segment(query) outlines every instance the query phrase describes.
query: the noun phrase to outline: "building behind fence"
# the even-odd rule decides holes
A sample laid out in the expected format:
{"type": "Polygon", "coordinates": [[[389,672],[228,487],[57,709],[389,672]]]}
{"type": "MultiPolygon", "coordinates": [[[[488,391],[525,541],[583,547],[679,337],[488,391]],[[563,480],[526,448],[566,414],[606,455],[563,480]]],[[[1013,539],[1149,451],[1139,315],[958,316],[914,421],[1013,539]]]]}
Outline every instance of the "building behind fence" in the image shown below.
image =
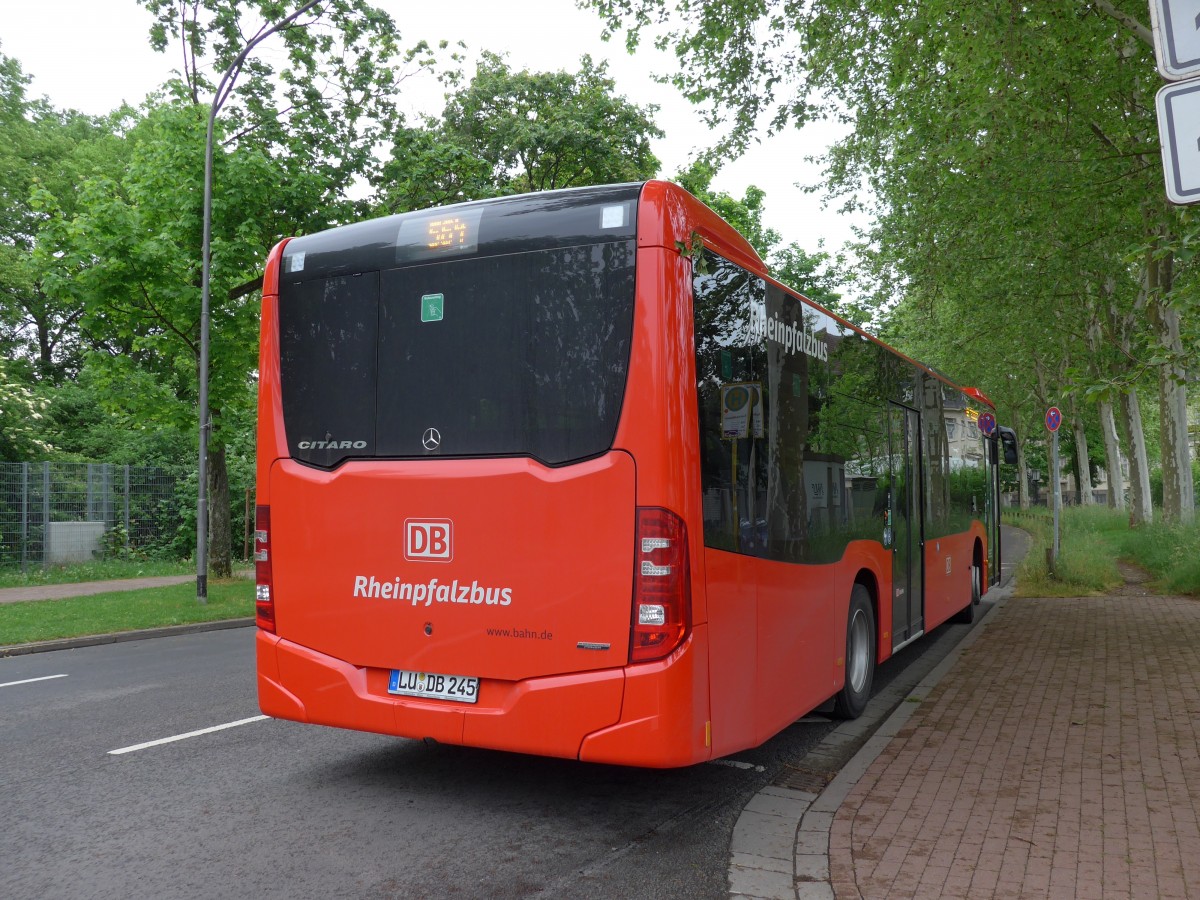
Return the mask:
{"type": "Polygon", "coordinates": [[[46,566],[135,553],[152,553],[170,544],[179,525],[179,505],[175,495],[176,477],[160,468],[122,465],[46,461],[38,463],[0,463],[0,567],[46,566]]]}

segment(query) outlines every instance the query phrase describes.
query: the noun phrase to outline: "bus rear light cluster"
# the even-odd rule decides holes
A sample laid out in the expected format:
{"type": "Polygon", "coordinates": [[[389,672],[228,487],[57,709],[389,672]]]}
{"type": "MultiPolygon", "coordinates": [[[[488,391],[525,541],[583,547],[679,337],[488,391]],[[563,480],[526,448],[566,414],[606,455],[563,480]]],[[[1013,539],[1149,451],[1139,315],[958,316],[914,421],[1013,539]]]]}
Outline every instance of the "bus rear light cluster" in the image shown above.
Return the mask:
{"type": "Polygon", "coordinates": [[[254,555],[256,582],[256,623],[259,628],[274,633],[276,629],[270,539],[270,515],[269,506],[256,506],[254,555]]]}
{"type": "Polygon", "coordinates": [[[636,559],[630,662],[644,662],[663,658],[675,650],[686,636],[690,621],[690,575],[686,526],[679,516],[662,508],[639,508],[637,512],[636,559]]]}

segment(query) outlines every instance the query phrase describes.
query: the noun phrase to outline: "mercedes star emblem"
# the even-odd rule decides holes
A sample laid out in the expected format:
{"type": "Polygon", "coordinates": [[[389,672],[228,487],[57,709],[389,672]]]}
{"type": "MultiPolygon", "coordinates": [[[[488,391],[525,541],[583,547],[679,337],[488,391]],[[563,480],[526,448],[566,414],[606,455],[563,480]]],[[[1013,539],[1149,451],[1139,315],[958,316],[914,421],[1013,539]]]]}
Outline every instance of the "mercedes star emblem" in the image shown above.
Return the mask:
{"type": "Polygon", "coordinates": [[[424,433],[421,441],[426,451],[430,451],[438,449],[441,443],[441,433],[435,428],[429,428],[424,433]]]}

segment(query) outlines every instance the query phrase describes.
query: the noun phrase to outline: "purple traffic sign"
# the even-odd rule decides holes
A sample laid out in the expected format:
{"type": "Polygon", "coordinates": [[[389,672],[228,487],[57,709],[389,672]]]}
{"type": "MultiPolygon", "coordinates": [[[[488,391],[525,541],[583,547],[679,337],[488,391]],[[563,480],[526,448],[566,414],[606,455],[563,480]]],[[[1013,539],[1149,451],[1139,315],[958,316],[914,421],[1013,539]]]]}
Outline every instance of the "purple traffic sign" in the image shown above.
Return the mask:
{"type": "Polygon", "coordinates": [[[1057,407],[1050,407],[1047,411],[1045,418],[1045,423],[1048,430],[1052,432],[1057,432],[1062,422],[1062,415],[1060,411],[1057,407]]]}
{"type": "Polygon", "coordinates": [[[996,420],[994,415],[988,412],[984,412],[977,418],[977,424],[982,433],[986,435],[990,435],[995,431],[996,425],[996,420]]]}

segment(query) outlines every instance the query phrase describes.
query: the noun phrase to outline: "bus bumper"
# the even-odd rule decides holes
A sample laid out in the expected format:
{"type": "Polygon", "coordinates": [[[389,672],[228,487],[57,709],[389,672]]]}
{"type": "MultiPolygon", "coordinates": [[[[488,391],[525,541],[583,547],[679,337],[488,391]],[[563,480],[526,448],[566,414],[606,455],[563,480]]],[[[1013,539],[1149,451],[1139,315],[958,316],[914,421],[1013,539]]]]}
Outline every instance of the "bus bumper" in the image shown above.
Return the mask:
{"type": "Polygon", "coordinates": [[[261,630],[256,639],[259,704],[264,714],[275,718],[483,748],[615,764],[662,767],[687,765],[707,758],[707,685],[697,661],[695,633],[679,650],[663,661],[620,668],[535,678],[517,682],[480,681],[480,703],[467,705],[446,701],[398,697],[387,693],[388,670],[359,667],[308,649],[261,630]]]}

